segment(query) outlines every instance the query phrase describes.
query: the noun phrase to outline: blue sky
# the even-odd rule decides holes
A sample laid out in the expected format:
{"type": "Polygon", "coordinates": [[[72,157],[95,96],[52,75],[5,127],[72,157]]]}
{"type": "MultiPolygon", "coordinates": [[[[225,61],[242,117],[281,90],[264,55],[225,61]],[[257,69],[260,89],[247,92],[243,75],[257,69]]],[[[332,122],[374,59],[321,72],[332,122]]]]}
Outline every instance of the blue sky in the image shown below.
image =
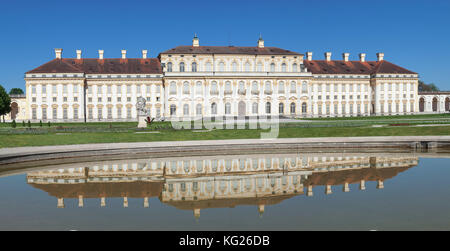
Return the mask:
{"type": "Polygon", "coordinates": [[[201,45],[220,45],[255,46],[260,32],[264,38],[266,46],[275,46],[299,52],[313,51],[315,59],[324,59],[323,52],[332,51],[332,59],[341,59],[342,52],[350,52],[350,60],[357,60],[357,53],[367,52],[367,60],[376,60],[376,52],[385,52],[385,59],[420,74],[422,80],[428,83],[433,82],[442,90],[450,90],[450,0],[408,1],[363,1],[330,0],[312,1],[279,0],[275,1],[256,0],[200,1],[138,1],[134,0],[120,1],[64,1],[10,1],[2,0],[0,11],[0,44],[2,58],[0,62],[0,83],[8,90],[14,87],[24,88],[24,73],[54,58],[54,48],[63,48],[63,57],[76,57],[75,49],[81,49],[84,57],[98,57],[98,49],[105,49],[105,57],[120,57],[120,49],[127,49],[127,57],[141,57],[141,49],[148,49],[151,57],[156,57],[158,53],[176,46],[190,44],[194,33],[198,34],[201,45]]]}

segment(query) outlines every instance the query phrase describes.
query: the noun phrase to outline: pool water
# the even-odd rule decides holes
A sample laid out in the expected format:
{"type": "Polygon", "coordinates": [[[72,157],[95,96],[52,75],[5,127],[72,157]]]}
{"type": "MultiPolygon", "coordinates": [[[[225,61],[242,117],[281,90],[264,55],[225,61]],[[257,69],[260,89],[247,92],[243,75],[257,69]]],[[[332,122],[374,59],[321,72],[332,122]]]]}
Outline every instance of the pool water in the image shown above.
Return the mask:
{"type": "Polygon", "coordinates": [[[6,173],[0,172],[0,230],[450,230],[450,155],[429,156],[411,153],[394,154],[380,153],[288,153],[284,154],[263,154],[134,159],[113,160],[34,167],[6,173]]]}

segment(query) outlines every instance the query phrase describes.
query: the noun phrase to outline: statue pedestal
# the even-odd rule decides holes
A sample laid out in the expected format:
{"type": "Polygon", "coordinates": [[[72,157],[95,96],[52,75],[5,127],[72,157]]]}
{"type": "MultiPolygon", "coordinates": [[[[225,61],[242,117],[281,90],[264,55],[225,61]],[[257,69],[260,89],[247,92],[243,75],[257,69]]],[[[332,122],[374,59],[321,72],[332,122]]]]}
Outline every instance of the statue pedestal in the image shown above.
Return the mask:
{"type": "Polygon", "coordinates": [[[145,121],[146,117],[144,116],[139,116],[138,119],[138,128],[146,128],[147,126],[147,122],[145,121]]]}

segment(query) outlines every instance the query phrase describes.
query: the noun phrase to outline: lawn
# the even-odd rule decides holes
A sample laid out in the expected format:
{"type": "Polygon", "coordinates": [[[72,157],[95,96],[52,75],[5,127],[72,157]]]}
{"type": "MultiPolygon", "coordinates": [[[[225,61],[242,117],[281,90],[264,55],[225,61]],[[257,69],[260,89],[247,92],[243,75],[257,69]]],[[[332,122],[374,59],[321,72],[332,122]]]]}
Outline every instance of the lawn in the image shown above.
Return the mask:
{"type": "MultiPolygon", "coordinates": [[[[61,133],[55,132],[6,134],[6,133],[0,134],[0,148],[9,147],[32,146],[57,145],[74,144],[97,143],[136,142],[167,141],[200,140],[241,139],[260,138],[260,133],[268,131],[259,129],[251,130],[248,129],[242,130],[233,129],[229,130],[216,130],[200,132],[193,130],[182,130],[164,129],[159,131],[153,130],[158,133],[148,133],[151,131],[138,131],[129,129],[124,131],[112,132],[108,131],[102,132],[75,132],[61,133]]],[[[323,137],[344,137],[367,136],[407,136],[430,135],[450,135],[450,126],[432,126],[426,127],[405,126],[377,127],[312,127],[308,128],[292,127],[280,128],[279,134],[279,138],[323,137]]],[[[109,125],[105,127],[109,128],[109,125]]]]}
{"type": "Polygon", "coordinates": [[[395,120],[416,119],[450,119],[450,113],[443,113],[441,114],[429,114],[407,115],[403,115],[381,116],[371,116],[349,117],[332,117],[312,118],[305,118],[305,120],[395,120]]]}

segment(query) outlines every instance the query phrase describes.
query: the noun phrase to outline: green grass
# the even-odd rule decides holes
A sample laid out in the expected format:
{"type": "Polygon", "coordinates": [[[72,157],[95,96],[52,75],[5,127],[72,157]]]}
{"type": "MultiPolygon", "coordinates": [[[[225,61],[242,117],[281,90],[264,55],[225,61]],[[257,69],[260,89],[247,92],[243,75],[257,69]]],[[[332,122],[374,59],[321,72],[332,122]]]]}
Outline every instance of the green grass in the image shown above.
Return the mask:
{"type": "Polygon", "coordinates": [[[430,114],[408,115],[404,115],[382,116],[372,116],[350,117],[332,117],[326,118],[328,117],[318,118],[305,118],[305,120],[391,120],[412,119],[450,119],[450,113],[445,113],[443,114],[430,114]]]}
{"type": "MultiPolygon", "coordinates": [[[[268,130],[250,130],[214,130],[207,132],[196,132],[189,130],[161,130],[160,133],[148,133],[139,134],[134,131],[118,132],[92,132],[61,134],[52,133],[36,134],[4,134],[0,135],[0,147],[40,146],[49,145],[83,144],[88,143],[105,143],[128,142],[174,141],[195,140],[245,139],[260,138],[260,133],[268,130]]],[[[280,128],[279,138],[323,137],[344,137],[367,136],[407,136],[430,135],[450,135],[450,126],[433,126],[431,127],[383,127],[379,128],[365,127],[334,127],[312,128],[280,128]]]]}

